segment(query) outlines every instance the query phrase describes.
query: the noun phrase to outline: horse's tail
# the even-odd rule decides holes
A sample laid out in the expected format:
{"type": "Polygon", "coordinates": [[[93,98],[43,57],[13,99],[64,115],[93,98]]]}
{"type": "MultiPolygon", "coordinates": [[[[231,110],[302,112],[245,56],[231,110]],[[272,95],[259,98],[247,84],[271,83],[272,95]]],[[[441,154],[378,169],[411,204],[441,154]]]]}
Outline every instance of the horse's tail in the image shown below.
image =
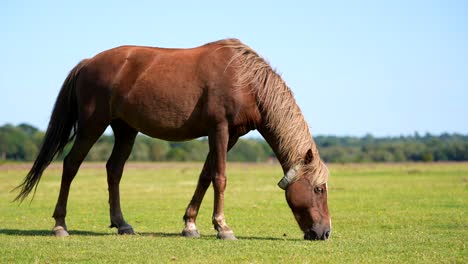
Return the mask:
{"type": "Polygon", "coordinates": [[[48,126],[43,142],[38,155],[31,169],[21,184],[13,190],[21,189],[20,194],[13,200],[22,202],[29,194],[32,190],[36,191],[40,179],[43,172],[57,154],[62,152],[64,148],[75,136],[78,118],[77,100],[75,90],[75,86],[77,77],[86,60],[83,60],[71,70],[63,84],[56,100],[48,126]]]}

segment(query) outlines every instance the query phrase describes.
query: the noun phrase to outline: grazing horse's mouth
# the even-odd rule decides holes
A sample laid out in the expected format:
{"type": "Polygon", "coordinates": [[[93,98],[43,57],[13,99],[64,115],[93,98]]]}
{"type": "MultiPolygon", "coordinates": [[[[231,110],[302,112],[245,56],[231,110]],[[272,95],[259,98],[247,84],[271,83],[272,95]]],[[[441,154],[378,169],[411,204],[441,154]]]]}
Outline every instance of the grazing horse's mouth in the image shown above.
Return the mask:
{"type": "Polygon", "coordinates": [[[320,235],[312,228],[310,229],[305,231],[304,234],[304,239],[307,240],[327,240],[329,239],[331,234],[331,230],[327,229],[322,231],[320,235]]]}

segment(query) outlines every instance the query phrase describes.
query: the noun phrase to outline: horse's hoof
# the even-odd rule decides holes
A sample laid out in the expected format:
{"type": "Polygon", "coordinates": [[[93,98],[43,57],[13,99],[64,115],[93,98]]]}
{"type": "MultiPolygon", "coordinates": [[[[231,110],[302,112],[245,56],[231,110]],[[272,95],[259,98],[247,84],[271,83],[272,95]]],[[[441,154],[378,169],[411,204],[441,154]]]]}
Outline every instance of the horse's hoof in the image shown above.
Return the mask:
{"type": "Polygon", "coordinates": [[[122,226],[118,228],[118,234],[121,235],[131,235],[135,234],[133,229],[131,225],[125,224],[127,225],[122,226]]]}
{"type": "Polygon", "coordinates": [[[227,240],[237,240],[237,238],[235,237],[233,232],[232,231],[229,231],[225,232],[218,232],[217,237],[218,239],[227,240]]]}
{"type": "Polygon", "coordinates": [[[54,227],[52,231],[53,231],[54,235],[57,237],[65,237],[69,236],[69,234],[65,228],[61,226],[57,226],[55,227],[54,227]]]}
{"type": "Polygon", "coordinates": [[[197,229],[193,230],[184,229],[182,232],[182,236],[189,238],[199,238],[200,236],[200,235],[197,229]]]}

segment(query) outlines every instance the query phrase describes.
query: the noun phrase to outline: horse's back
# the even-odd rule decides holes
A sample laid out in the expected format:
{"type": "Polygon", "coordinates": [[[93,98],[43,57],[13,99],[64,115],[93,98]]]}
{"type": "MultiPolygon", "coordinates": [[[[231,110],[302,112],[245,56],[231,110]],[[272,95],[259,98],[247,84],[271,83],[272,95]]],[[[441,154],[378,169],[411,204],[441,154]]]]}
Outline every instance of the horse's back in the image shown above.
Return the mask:
{"type": "Polygon", "coordinates": [[[233,82],[235,73],[231,70],[227,70],[232,54],[228,48],[221,48],[226,46],[226,40],[207,44],[196,48],[186,49],[174,49],[133,46],[123,46],[102,52],[89,60],[83,71],[80,88],[83,101],[94,101],[96,107],[101,107],[100,111],[108,111],[108,118],[115,119],[122,119],[137,130],[154,137],[171,140],[184,140],[207,135],[209,129],[217,122],[235,122],[236,116],[241,110],[246,94],[235,89],[233,82]]]}

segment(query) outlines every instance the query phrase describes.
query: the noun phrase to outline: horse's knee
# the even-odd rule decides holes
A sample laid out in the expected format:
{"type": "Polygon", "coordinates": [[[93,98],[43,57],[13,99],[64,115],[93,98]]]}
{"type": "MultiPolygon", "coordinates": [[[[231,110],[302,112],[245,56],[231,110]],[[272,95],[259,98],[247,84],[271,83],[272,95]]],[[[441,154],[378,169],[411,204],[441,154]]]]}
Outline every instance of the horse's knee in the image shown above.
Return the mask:
{"type": "Polygon", "coordinates": [[[227,180],[225,176],[226,175],[217,175],[213,180],[214,188],[216,188],[218,190],[224,190],[226,186],[227,180]]]}

